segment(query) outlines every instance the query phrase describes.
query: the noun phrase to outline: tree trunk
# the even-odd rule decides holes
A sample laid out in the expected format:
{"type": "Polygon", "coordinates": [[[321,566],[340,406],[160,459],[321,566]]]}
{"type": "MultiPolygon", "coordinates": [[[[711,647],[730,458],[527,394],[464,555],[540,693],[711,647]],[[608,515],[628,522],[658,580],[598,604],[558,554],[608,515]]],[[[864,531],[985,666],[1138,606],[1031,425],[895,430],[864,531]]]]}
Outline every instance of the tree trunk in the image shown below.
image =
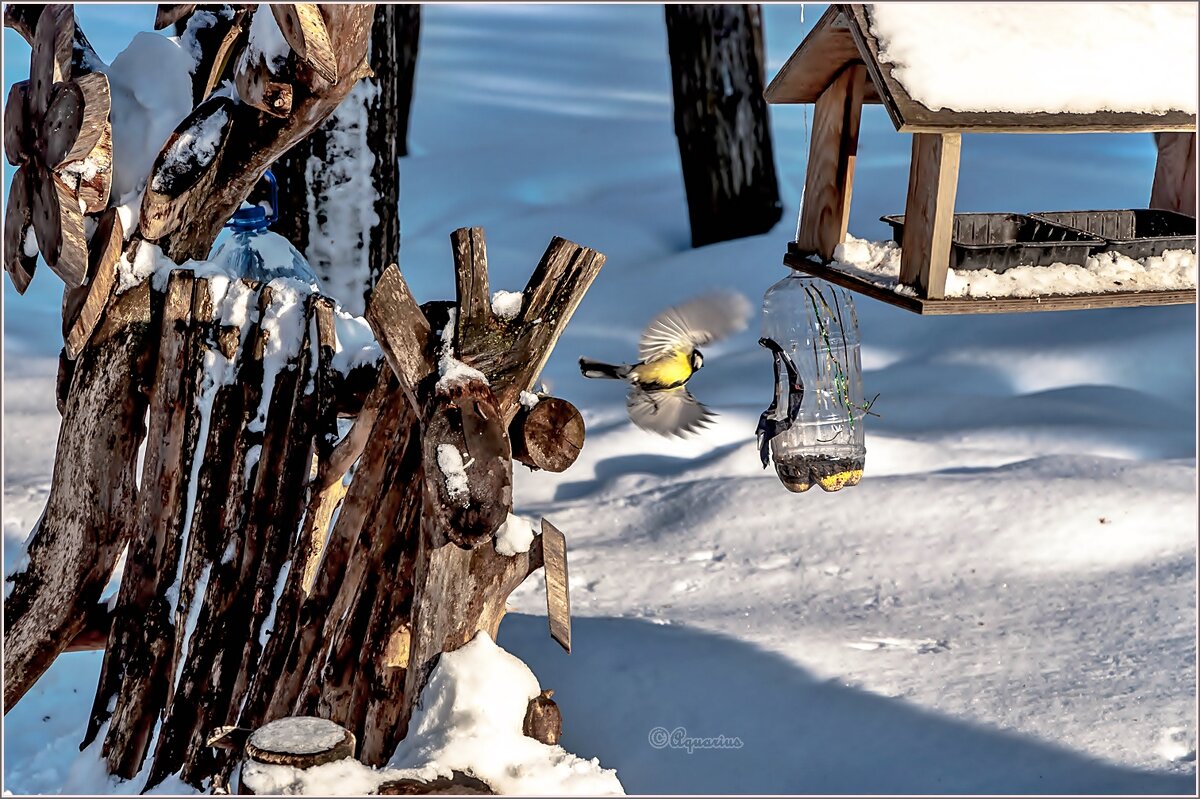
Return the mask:
{"type": "Polygon", "coordinates": [[[779,221],[782,211],[774,163],[768,113],[764,95],[764,52],[761,9],[759,5],[665,5],[674,97],[675,123],[689,211],[693,247],[764,233],[779,221]]]}
{"type": "Polygon", "coordinates": [[[375,75],[363,79],[323,125],[272,165],[283,202],[275,229],[303,252],[322,282],[323,291],[336,298],[346,311],[362,315],[370,291],[387,265],[398,262],[400,245],[399,193],[399,158],[407,153],[407,136],[418,48],[420,5],[377,5],[371,35],[370,65],[375,75]]]}

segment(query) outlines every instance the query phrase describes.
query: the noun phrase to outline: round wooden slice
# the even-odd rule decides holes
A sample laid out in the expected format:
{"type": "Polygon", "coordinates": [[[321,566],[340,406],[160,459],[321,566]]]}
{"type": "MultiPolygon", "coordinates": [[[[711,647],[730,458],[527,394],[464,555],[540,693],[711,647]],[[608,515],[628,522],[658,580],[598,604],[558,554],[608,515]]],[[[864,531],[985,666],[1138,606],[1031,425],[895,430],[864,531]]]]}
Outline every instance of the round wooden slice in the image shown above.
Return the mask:
{"type": "Polygon", "coordinates": [[[334,722],[322,718],[307,716],[296,716],[276,720],[269,723],[252,733],[246,743],[245,754],[248,759],[267,765],[284,765],[302,769],[310,768],[354,756],[355,738],[353,734],[334,722]]]}
{"type": "Polygon", "coordinates": [[[5,269],[9,274],[18,293],[23,294],[30,282],[37,264],[37,256],[29,257],[24,253],[24,242],[31,218],[31,199],[29,193],[29,166],[24,166],[17,171],[10,186],[4,223],[4,249],[5,269]]]}
{"type": "Polygon", "coordinates": [[[49,106],[46,111],[39,140],[42,151],[41,155],[44,163],[52,168],[63,162],[72,151],[79,136],[84,117],[84,101],[83,94],[79,87],[72,82],[66,82],[56,85],[49,106]]]}
{"type": "Polygon", "coordinates": [[[27,106],[29,87],[29,81],[21,81],[13,84],[10,90],[4,110],[4,146],[6,158],[10,164],[17,166],[29,160],[30,154],[27,150],[27,140],[33,139],[28,130],[30,124],[27,106]]]}

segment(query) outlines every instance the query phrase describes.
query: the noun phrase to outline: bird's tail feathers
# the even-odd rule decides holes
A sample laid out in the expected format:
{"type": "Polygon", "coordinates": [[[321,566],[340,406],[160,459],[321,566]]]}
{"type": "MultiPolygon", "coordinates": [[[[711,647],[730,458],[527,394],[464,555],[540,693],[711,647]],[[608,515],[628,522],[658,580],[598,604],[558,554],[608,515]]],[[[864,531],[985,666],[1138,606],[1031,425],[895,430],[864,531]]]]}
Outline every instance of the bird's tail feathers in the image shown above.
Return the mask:
{"type": "Polygon", "coordinates": [[[605,379],[623,379],[629,376],[633,367],[627,364],[615,365],[580,357],[580,368],[583,375],[588,378],[605,379]]]}

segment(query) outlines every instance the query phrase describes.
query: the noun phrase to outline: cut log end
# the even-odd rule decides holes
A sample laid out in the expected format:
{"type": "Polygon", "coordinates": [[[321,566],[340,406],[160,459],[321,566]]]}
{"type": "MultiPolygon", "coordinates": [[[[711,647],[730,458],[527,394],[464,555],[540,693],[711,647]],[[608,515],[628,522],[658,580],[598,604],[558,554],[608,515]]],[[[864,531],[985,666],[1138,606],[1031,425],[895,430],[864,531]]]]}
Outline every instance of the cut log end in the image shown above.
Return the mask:
{"type": "Polygon", "coordinates": [[[280,719],[269,723],[253,732],[246,741],[244,752],[247,759],[266,765],[283,765],[301,769],[310,768],[354,756],[355,736],[349,731],[332,721],[312,716],[297,716],[280,719]]]}
{"type": "Polygon", "coordinates": [[[378,787],[375,795],[495,795],[494,791],[483,781],[469,774],[454,770],[450,777],[439,777],[429,781],[414,779],[404,779],[386,782],[378,787]]]}
{"type": "Polygon", "coordinates": [[[523,406],[510,426],[509,433],[512,444],[514,459],[534,469],[540,469],[556,473],[564,471],[572,465],[580,454],[586,435],[584,420],[578,409],[566,400],[552,397],[542,397],[532,408],[523,406]]]}

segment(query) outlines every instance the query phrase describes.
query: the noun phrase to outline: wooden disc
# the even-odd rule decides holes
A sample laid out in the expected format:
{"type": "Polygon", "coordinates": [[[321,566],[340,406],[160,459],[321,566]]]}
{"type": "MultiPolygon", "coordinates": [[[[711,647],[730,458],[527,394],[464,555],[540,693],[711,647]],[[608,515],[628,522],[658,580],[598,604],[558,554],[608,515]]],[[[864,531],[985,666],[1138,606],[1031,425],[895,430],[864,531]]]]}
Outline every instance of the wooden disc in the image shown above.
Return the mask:
{"type": "Polygon", "coordinates": [[[16,173],[10,186],[4,223],[4,249],[5,269],[9,274],[18,293],[23,294],[30,282],[37,264],[37,256],[29,257],[24,254],[24,243],[27,230],[31,223],[31,199],[29,193],[29,166],[23,166],[16,173]]]}
{"type": "Polygon", "coordinates": [[[65,4],[46,5],[39,18],[32,49],[30,76],[32,87],[30,102],[32,115],[39,122],[50,103],[55,83],[66,80],[70,75],[73,51],[74,31],[74,19],[72,6],[65,4]]]}
{"type": "Polygon", "coordinates": [[[29,81],[21,81],[13,84],[10,89],[4,111],[4,146],[6,158],[10,164],[17,166],[28,160],[30,155],[26,150],[26,141],[33,139],[28,130],[29,123],[27,106],[29,87],[29,81]]]}
{"type": "Polygon", "coordinates": [[[71,288],[81,285],[87,274],[87,243],[82,214],[74,191],[58,175],[39,169],[30,176],[32,183],[32,223],[41,253],[47,264],[71,288]]]}
{"type": "Polygon", "coordinates": [[[531,467],[552,472],[562,472],[571,466],[579,456],[585,437],[585,425],[580,413],[569,401],[552,397],[544,397],[529,410],[522,409],[514,421],[509,433],[512,439],[514,458],[531,467]]]}
{"type": "Polygon", "coordinates": [[[245,753],[247,758],[266,765],[284,765],[301,769],[310,768],[354,756],[355,735],[334,722],[317,717],[307,716],[296,716],[275,720],[254,731],[246,742],[245,753]]]}
{"type": "Polygon", "coordinates": [[[56,85],[49,106],[46,111],[40,133],[39,140],[43,162],[52,169],[62,163],[72,151],[79,136],[84,116],[84,100],[82,92],[74,82],[65,82],[56,85]]]}

